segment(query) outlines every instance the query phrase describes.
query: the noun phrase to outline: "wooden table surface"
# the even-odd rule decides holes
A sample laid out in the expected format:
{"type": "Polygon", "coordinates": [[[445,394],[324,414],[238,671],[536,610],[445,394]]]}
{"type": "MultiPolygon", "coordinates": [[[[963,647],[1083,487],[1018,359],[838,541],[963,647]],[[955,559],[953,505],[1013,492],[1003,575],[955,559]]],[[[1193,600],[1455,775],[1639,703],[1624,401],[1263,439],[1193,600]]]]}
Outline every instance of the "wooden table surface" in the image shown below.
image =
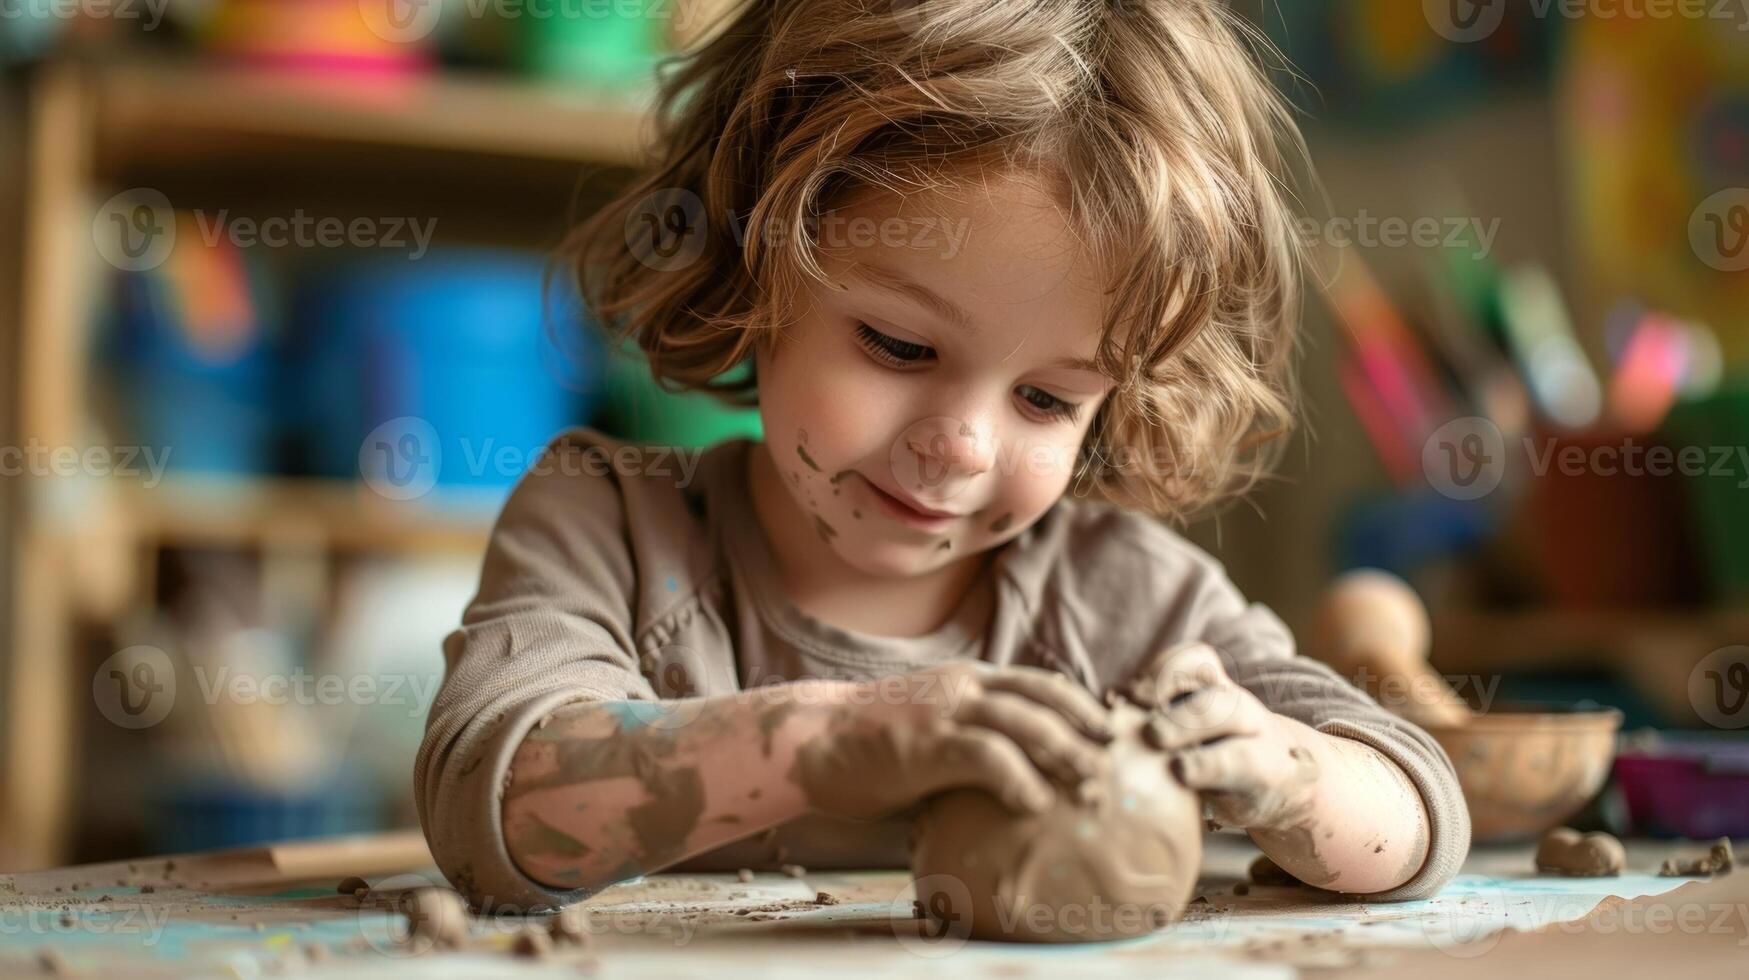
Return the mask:
{"type": "MultiPolygon", "coordinates": [[[[937,937],[913,913],[908,877],[898,871],[759,873],[748,883],[733,875],[659,875],[611,888],[589,901],[592,942],[539,959],[518,958],[510,951],[516,934],[538,921],[514,917],[476,919],[467,949],[438,952],[409,939],[395,900],[409,888],[441,883],[417,835],[404,834],[84,866],[0,877],[0,972],[103,976],[309,976],[488,977],[496,976],[721,977],[725,969],[755,970],[765,978],[927,973],[986,977],[1146,975],[1165,976],[1285,977],[1420,959],[1470,975],[1488,975],[1492,950],[1511,930],[1573,933],[1593,913],[1639,907],[1630,901],[1669,903],[1672,890],[1700,885],[1654,874],[1665,856],[1706,850],[1695,844],[1630,841],[1628,873],[1614,879],[1558,879],[1535,875],[1528,846],[1476,849],[1458,878],[1434,900],[1392,904],[1351,903],[1312,889],[1239,885],[1256,850],[1240,835],[1211,834],[1196,899],[1181,922],[1142,940],[1066,946],[992,944],[937,937]],[[362,873],[374,890],[363,902],[334,888],[347,873],[362,873]]],[[[1749,963],[1749,914],[1716,926],[1742,935],[1742,962],[1749,963]]]]}

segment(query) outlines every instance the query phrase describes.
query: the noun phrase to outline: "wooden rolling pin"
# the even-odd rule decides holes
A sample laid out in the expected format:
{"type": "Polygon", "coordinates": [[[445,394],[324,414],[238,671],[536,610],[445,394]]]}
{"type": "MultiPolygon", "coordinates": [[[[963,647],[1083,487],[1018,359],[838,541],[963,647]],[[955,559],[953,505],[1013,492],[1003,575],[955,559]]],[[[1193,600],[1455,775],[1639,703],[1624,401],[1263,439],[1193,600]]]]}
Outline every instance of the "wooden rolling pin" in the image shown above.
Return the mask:
{"type": "Polygon", "coordinates": [[[1407,583],[1388,573],[1369,569],[1345,573],[1329,588],[1320,607],[1312,654],[1361,686],[1389,710],[1423,727],[1456,727],[1468,724],[1473,712],[1428,663],[1431,634],[1429,615],[1419,597],[1407,583]]]}

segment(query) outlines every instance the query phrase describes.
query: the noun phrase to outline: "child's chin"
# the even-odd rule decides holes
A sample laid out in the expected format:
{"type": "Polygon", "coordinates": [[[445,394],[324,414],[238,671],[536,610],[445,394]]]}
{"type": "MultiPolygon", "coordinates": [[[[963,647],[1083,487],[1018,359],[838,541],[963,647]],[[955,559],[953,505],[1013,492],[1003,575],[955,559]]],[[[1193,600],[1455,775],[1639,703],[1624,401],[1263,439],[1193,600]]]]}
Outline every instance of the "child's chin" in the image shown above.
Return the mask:
{"type": "Polygon", "coordinates": [[[959,556],[957,549],[943,549],[936,543],[878,539],[871,535],[870,539],[860,542],[840,542],[839,552],[848,562],[869,575],[890,578],[912,577],[938,569],[959,556]]]}

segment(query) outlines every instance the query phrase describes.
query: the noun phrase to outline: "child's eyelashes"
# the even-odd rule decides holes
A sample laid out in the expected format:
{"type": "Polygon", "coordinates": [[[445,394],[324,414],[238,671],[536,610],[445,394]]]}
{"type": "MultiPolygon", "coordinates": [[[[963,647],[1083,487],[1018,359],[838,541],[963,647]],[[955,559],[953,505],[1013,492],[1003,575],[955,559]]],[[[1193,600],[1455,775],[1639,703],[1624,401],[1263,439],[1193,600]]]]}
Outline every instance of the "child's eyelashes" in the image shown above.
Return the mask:
{"type": "Polygon", "coordinates": [[[1022,398],[1031,406],[1049,419],[1067,421],[1072,421],[1077,417],[1080,407],[1078,403],[1070,403],[1031,386],[1021,386],[1022,398]]]}
{"type": "Polygon", "coordinates": [[[864,347],[877,359],[896,366],[904,366],[920,362],[933,353],[932,348],[898,339],[877,331],[865,323],[858,323],[856,332],[864,347]]]}
{"type": "MultiPolygon", "coordinates": [[[[857,322],[855,332],[861,346],[878,361],[896,368],[903,368],[926,362],[933,357],[935,353],[931,347],[902,340],[883,333],[862,322],[857,322]]],[[[1021,398],[1031,410],[1047,420],[1075,421],[1081,405],[1066,401],[1030,385],[1023,385],[1018,390],[1021,398]]]]}

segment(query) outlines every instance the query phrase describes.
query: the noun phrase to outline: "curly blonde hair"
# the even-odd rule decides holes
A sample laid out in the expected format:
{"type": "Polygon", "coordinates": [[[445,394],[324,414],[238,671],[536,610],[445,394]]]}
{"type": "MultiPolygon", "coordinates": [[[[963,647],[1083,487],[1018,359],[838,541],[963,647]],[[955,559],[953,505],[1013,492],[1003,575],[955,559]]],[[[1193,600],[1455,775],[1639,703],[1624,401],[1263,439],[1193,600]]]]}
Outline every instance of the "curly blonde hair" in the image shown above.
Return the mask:
{"type": "Polygon", "coordinates": [[[1272,469],[1294,420],[1293,358],[1307,257],[1287,185],[1288,165],[1305,162],[1307,151],[1288,107],[1266,76],[1274,48],[1220,0],[737,0],[706,39],[662,65],[654,167],[575,230],[566,250],[590,315],[622,341],[633,337],[665,388],[708,391],[733,406],[757,404],[757,379],[750,370],[723,375],[750,362],[753,345],[782,327],[808,277],[824,280],[811,234],[816,216],[857,191],[879,188],[899,193],[975,180],[995,168],[1047,176],[1088,254],[1111,274],[1108,310],[1095,360],[1118,384],[1093,421],[1071,487],[1182,522],[1249,490],[1272,469]]]}

